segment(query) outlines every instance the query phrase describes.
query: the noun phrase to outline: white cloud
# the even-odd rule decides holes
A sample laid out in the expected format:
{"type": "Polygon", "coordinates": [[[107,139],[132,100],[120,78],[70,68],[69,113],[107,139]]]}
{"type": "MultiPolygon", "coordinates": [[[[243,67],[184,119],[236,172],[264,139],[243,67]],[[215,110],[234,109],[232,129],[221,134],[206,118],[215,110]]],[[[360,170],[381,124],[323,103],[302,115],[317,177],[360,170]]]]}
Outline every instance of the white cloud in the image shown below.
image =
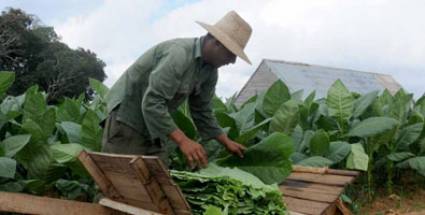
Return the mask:
{"type": "Polygon", "coordinates": [[[176,37],[192,37],[204,34],[204,30],[193,22],[198,20],[213,24],[229,10],[235,10],[250,23],[253,29],[253,34],[246,51],[253,63],[252,67],[240,60],[234,65],[221,69],[217,92],[221,96],[229,96],[240,89],[257,67],[262,58],[278,59],[367,71],[391,74],[409,91],[421,94],[425,91],[425,42],[425,15],[422,11],[425,7],[425,2],[420,0],[404,1],[378,0],[323,0],[319,1],[299,0],[244,1],[208,0],[200,1],[174,9],[156,20],[150,19],[168,2],[160,1],[149,1],[125,0],[119,1],[107,0],[88,16],[73,17],[56,27],[65,42],[72,45],[91,49],[107,62],[108,85],[114,82],[124,70],[130,64],[149,47],[161,41],[176,37]]]}

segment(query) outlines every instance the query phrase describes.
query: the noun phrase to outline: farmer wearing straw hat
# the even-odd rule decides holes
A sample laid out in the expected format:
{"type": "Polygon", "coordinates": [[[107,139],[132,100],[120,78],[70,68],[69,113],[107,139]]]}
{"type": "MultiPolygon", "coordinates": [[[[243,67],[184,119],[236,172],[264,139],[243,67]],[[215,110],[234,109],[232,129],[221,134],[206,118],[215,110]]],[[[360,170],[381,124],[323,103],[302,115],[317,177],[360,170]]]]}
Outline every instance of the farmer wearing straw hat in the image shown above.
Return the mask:
{"type": "Polygon", "coordinates": [[[208,162],[206,153],[202,145],[187,137],[176,125],[170,115],[187,99],[190,110],[191,116],[202,138],[207,140],[214,138],[224,146],[230,152],[243,158],[244,147],[228,138],[217,123],[212,110],[212,99],[215,93],[215,86],[218,78],[217,69],[225,65],[236,62],[236,56],[251,64],[243,50],[247,43],[251,34],[251,27],[236,12],[231,11],[214,25],[196,22],[208,31],[207,35],[197,38],[176,39],[163,42],[148,50],[131,65],[113,86],[107,96],[107,104],[109,115],[106,121],[103,137],[102,151],[111,153],[130,154],[157,155],[167,163],[167,155],[164,144],[169,139],[179,147],[192,168],[196,166],[205,167],[208,162]]]}

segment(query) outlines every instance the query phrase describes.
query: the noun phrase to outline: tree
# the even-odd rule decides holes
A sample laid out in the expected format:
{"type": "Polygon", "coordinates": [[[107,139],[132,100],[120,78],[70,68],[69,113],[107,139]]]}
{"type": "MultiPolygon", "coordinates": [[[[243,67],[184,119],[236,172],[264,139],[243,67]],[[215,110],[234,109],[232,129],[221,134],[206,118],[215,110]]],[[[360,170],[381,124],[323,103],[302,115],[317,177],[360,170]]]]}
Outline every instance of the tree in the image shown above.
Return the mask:
{"type": "Polygon", "coordinates": [[[0,70],[6,70],[16,72],[16,81],[9,91],[10,94],[15,95],[22,94],[29,87],[35,84],[39,85],[48,95],[48,102],[56,102],[63,97],[75,97],[83,93],[90,93],[88,88],[89,84],[89,78],[94,78],[102,82],[106,77],[104,70],[105,63],[97,57],[95,53],[81,48],[75,50],[70,48],[64,43],[61,42],[53,27],[41,25],[37,17],[30,15],[19,9],[10,9],[2,12],[0,18],[0,70]]]}

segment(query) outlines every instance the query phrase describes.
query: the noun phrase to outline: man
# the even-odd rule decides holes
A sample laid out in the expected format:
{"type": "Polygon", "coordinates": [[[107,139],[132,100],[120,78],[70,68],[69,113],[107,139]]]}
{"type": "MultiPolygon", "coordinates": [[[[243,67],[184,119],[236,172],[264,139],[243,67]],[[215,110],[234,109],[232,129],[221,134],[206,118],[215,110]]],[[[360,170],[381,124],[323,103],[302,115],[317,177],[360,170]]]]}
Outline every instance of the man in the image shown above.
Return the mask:
{"type": "Polygon", "coordinates": [[[109,116],[106,122],[102,150],[105,152],[129,154],[158,155],[163,161],[167,162],[167,155],[164,145],[168,138],[177,144],[192,168],[196,166],[205,167],[208,162],[206,153],[202,145],[188,138],[176,125],[169,114],[175,111],[187,98],[193,120],[200,134],[203,139],[215,139],[222,144],[230,152],[238,156],[243,157],[244,146],[230,140],[217,123],[212,110],[211,102],[215,92],[215,86],[218,78],[217,69],[230,63],[235,63],[237,55],[250,64],[250,62],[243,50],[252,32],[251,28],[236,12],[231,11],[214,25],[196,22],[208,31],[207,35],[200,38],[178,39],[163,42],[153,47],[145,53],[133,64],[126,71],[114,85],[107,96],[107,101],[109,116]]]}

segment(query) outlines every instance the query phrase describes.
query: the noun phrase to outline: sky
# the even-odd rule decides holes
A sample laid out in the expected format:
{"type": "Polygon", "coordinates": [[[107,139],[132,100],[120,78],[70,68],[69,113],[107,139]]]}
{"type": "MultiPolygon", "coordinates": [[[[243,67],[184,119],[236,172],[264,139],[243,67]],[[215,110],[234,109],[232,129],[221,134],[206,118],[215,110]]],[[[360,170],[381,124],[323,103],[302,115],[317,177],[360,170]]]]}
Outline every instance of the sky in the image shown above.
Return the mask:
{"type": "Polygon", "coordinates": [[[104,83],[110,87],[130,65],[147,49],[164,40],[180,37],[197,37],[207,33],[194,21],[201,21],[213,24],[230,10],[235,10],[252,26],[253,33],[245,50],[253,64],[249,65],[240,59],[233,65],[220,68],[219,79],[217,86],[217,94],[222,97],[228,97],[240,90],[258,66],[262,59],[274,59],[371,72],[390,74],[408,91],[420,97],[425,91],[425,4],[423,0],[294,0],[118,0],[0,0],[0,9],[11,7],[22,8],[28,13],[38,16],[45,25],[53,26],[64,42],[73,48],[81,47],[94,51],[107,65],[105,69],[108,77],[104,83]]]}

